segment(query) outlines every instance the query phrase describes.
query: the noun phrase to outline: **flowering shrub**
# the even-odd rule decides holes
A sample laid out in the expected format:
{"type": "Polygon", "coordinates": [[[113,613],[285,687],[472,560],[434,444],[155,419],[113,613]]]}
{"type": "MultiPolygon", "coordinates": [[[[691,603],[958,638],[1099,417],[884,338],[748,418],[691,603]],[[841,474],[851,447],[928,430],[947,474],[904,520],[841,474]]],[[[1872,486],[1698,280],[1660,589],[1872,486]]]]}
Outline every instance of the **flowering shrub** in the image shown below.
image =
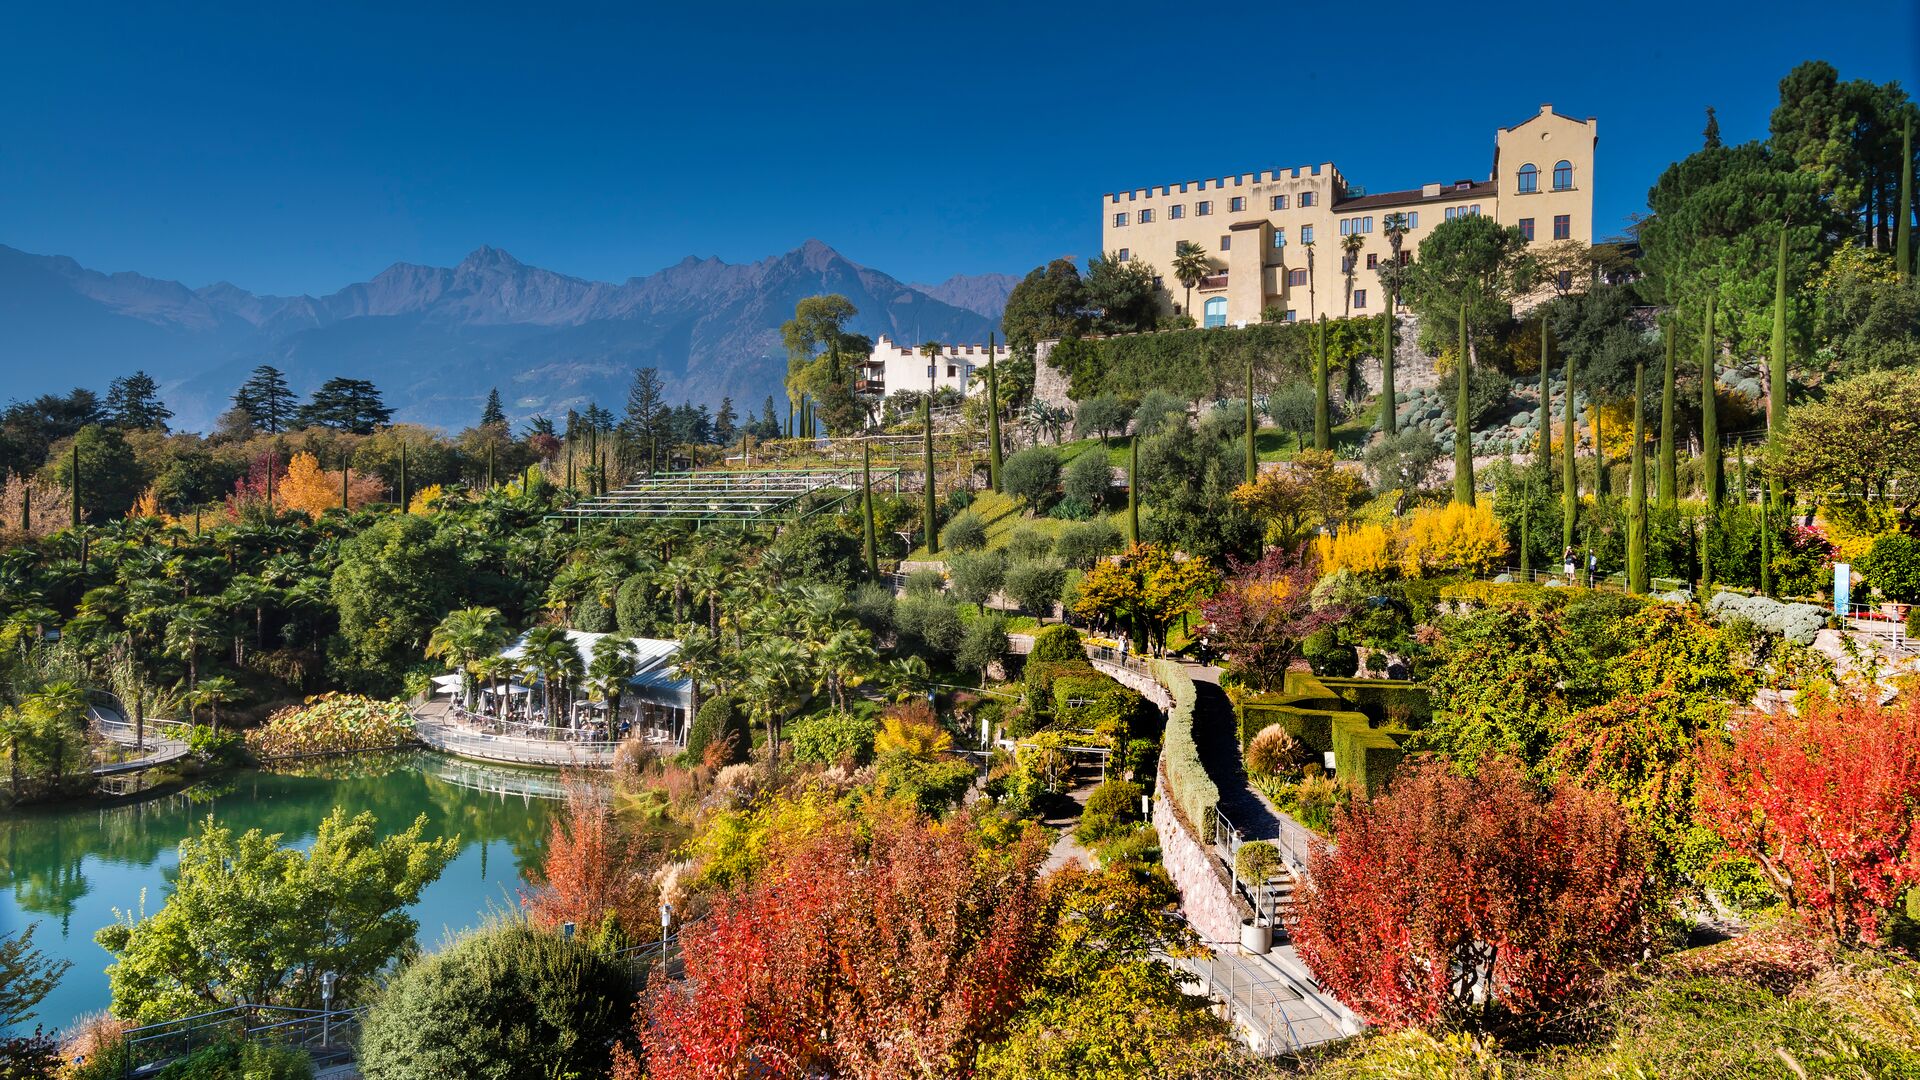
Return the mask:
{"type": "Polygon", "coordinates": [[[1382,576],[1395,568],[1394,538],[1384,526],[1372,524],[1357,524],[1344,527],[1336,534],[1321,534],[1315,538],[1315,551],[1323,574],[1344,569],[1361,576],[1382,576]]]}
{"type": "Polygon", "coordinates": [[[259,758],[347,752],[393,747],[413,741],[413,718],[403,703],[332,692],[307,699],[302,706],[286,708],[273,713],[264,725],[246,733],[247,746],[259,758]]]}
{"type": "Polygon", "coordinates": [[[1491,504],[1469,506],[1458,502],[1441,507],[1420,509],[1411,514],[1402,528],[1399,540],[1399,563],[1402,574],[1411,578],[1450,572],[1484,573],[1506,555],[1508,547],[1503,530],[1495,518],[1491,504]]]}

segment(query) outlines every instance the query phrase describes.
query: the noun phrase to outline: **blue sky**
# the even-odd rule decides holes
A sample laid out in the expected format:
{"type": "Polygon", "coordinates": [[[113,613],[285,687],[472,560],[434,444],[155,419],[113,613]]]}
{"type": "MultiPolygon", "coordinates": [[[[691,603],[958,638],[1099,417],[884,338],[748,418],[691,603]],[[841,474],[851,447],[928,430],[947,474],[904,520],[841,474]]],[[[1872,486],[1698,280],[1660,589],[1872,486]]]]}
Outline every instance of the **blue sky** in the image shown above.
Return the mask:
{"type": "Polygon", "coordinates": [[[693,255],[750,261],[819,237],[854,259],[911,281],[990,271],[1020,273],[1053,256],[1097,254],[1099,195],[1109,189],[1326,160],[1372,191],[1487,173],[1495,126],[1521,121],[1543,103],[1601,121],[1596,194],[1600,233],[1621,230],[1664,164],[1697,146],[1706,104],[1717,105],[1729,141],[1763,135],[1779,77],[1801,58],[1827,58],[1846,76],[1920,83],[1920,31],[1908,0],[1800,4],[1706,2],[1486,5],[1311,4],[1160,5],[717,3],[600,6],[542,4],[227,6],[15,3],[0,12],[0,243],[200,285],[223,279],[260,292],[328,292],[400,260],[448,265],[483,242],[566,274],[620,281],[693,255]],[[1485,29],[1509,19],[1533,25],[1524,35],[1485,29]]]}

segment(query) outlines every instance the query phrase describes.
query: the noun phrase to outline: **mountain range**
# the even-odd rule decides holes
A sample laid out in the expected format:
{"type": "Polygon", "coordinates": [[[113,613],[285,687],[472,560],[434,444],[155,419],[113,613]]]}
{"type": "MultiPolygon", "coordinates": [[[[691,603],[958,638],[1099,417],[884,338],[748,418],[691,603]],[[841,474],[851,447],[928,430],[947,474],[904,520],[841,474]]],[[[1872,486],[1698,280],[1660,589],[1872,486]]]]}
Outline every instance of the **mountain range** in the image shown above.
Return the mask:
{"type": "Polygon", "coordinates": [[[452,268],[396,263],[373,278],[322,297],[259,295],[225,282],[197,288],[131,273],[100,273],[63,256],[36,255],[0,245],[0,359],[8,397],[20,398],[81,385],[103,392],[110,379],[142,368],[159,380],[180,429],[207,430],[254,365],[273,364],[303,396],[334,375],[371,379],[401,420],[456,429],[475,423],[490,389],[499,388],[511,420],[542,414],[555,418],[593,401],[619,412],[635,367],[657,367],[671,398],[716,406],[729,395],[739,411],[758,411],[767,395],[779,396],[787,362],[778,331],[800,298],[821,293],[843,293],[859,310],[849,329],[904,342],[984,343],[998,325],[1014,276],[955,276],[937,285],[910,285],[848,259],[815,239],[788,253],[744,265],[691,257],[653,274],[617,284],[585,280],[524,264],[503,251],[483,245],[452,268]]]}

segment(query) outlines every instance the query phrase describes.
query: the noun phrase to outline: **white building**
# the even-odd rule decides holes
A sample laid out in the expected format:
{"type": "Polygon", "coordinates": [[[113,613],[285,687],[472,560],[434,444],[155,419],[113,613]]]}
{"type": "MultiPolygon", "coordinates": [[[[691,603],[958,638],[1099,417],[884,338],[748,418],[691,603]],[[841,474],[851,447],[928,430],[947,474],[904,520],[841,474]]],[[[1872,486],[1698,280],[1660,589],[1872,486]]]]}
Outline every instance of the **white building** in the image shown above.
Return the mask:
{"type": "MultiPolygon", "coordinates": [[[[896,343],[882,334],[863,366],[861,389],[866,392],[884,395],[903,390],[924,392],[928,389],[954,388],[965,395],[975,371],[984,372],[988,362],[988,347],[984,345],[944,345],[938,357],[931,361],[920,353],[918,346],[896,343]]],[[[1010,348],[1000,344],[993,351],[995,363],[1004,363],[1011,358],[1010,348]]]]}

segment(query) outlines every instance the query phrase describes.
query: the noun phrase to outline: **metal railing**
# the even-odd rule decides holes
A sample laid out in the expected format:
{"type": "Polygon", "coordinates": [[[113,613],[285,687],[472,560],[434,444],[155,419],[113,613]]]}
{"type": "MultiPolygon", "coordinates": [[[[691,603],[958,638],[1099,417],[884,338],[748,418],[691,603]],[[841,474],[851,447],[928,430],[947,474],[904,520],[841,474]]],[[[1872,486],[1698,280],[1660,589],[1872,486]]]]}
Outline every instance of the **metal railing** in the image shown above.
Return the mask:
{"type": "Polygon", "coordinates": [[[120,1053],[123,1077],[149,1076],[167,1065],[209,1045],[231,1039],[269,1043],[303,1050],[319,1065],[352,1059],[363,1009],[319,1010],[280,1006],[240,1005],[127,1030],[120,1053]]]}
{"type": "Polygon", "coordinates": [[[1231,1014],[1230,1020],[1257,1035],[1263,1052],[1270,1054],[1304,1049],[1306,1045],[1283,1005],[1290,1001],[1305,1001],[1302,996],[1275,976],[1256,977],[1242,964],[1211,955],[1188,961],[1186,967],[1200,977],[1206,996],[1225,1005],[1231,1014]]]}
{"type": "Polygon", "coordinates": [[[416,720],[415,733],[429,748],[456,755],[509,763],[548,766],[575,765],[602,768],[611,767],[618,743],[602,741],[561,742],[467,731],[422,717],[416,720]]]}

